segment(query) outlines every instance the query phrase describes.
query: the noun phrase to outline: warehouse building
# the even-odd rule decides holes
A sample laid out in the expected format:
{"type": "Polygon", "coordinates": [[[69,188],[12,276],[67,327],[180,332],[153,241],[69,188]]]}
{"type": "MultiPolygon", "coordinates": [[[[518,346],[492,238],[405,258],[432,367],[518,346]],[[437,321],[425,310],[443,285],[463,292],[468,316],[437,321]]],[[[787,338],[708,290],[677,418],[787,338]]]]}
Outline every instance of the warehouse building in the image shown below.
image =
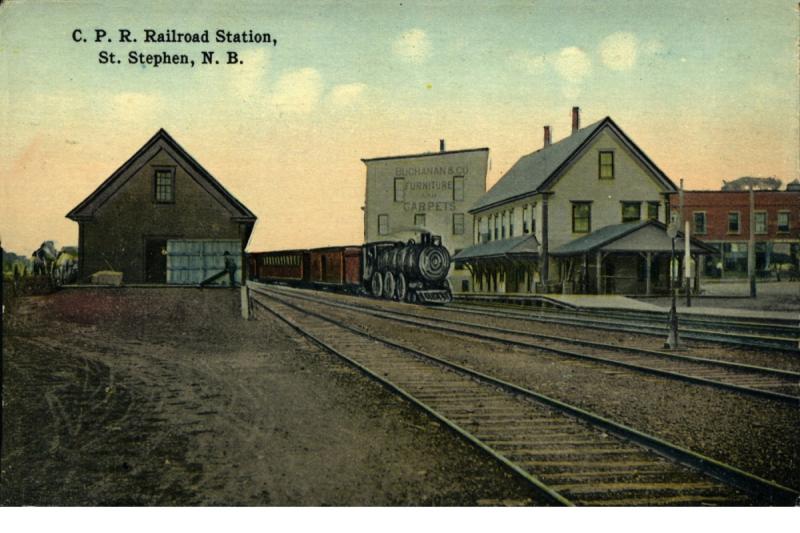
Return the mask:
{"type": "MultiPolygon", "coordinates": [[[[519,159],[486,194],[479,198],[469,211],[474,217],[473,244],[455,256],[455,261],[471,270],[475,292],[493,293],[576,292],[602,294],[649,294],[669,287],[668,271],[672,242],[666,231],[670,194],[677,190],[674,184],[609,116],[581,129],[578,107],[572,109],[572,133],[561,141],[551,142],[551,129],[545,125],[543,147],[519,159]]],[[[690,250],[693,255],[712,254],[713,249],[694,239],[690,250]]],[[[683,242],[681,237],[677,244],[682,250],[683,242]]]]}
{"type": "MultiPolygon", "coordinates": [[[[751,200],[749,191],[717,190],[683,191],[682,203],[678,194],[673,194],[671,200],[672,212],[676,214],[680,213],[682,220],[689,221],[692,234],[718,249],[718,255],[705,257],[702,267],[703,275],[714,278],[744,278],[748,272],[749,241],[751,234],[751,200]]],[[[757,190],[753,192],[752,222],[756,275],[762,278],[797,278],[800,270],[800,184],[789,184],[785,190],[757,190]]]]}
{"type": "MultiPolygon", "coordinates": [[[[443,139],[438,152],[362,159],[366,167],[366,196],[364,208],[364,242],[418,239],[421,232],[427,231],[442,237],[442,243],[452,255],[471,245],[473,221],[468,209],[485,193],[489,148],[446,151],[443,139]]],[[[471,291],[471,274],[461,266],[452,265],[449,279],[454,292],[471,291]]]]}
{"type": "MultiPolygon", "coordinates": [[[[79,224],[79,278],[84,281],[94,272],[108,270],[123,272],[124,283],[196,284],[223,269],[226,251],[237,263],[236,282],[242,279],[242,258],[257,217],[233,196],[162,128],[140,149],[83,201],[66,215],[79,224]]],[[[226,276],[218,282],[227,283],[226,276]]]]}

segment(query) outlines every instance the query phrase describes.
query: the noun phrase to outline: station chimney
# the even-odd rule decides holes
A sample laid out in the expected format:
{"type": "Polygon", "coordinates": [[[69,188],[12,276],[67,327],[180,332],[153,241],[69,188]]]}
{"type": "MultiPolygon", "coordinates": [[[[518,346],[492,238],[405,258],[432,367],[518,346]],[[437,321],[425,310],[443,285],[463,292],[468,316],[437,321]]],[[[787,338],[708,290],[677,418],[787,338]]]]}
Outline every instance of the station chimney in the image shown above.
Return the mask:
{"type": "Polygon", "coordinates": [[[545,148],[551,145],[551,130],[549,125],[545,125],[544,128],[544,146],[545,148]]]}
{"type": "Polygon", "coordinates": [[[580,129],[580,108],[576,106],[572,108],[572,133],[574,133],[580,129]]]}

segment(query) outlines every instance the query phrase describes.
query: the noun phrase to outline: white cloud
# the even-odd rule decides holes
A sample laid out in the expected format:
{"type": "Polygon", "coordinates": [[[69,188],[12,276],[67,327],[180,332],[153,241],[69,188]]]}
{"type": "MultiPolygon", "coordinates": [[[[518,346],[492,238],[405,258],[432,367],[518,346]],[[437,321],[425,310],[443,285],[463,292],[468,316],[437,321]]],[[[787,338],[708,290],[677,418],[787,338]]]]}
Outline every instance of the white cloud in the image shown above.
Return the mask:
{"type": "Polygon", "coordinates": [[[553,56],[552,61],[557,72],[564,80],[574,83],[582,81],[591,71],[591,61],[586,53],[578,47],[568,47],[562,49],[553,56]]]}
{"type": "Polygon", "coordinates": [[[394,54],[402,60],[408,62],[417,64],[422,63],[429,57],[431,50],[430,42],[425,31],[420,29],[412,29],[403,33],[393,44],[392,49],[394,54]]]}
{"type": "Polygon", "coordinates": [[[357,102],[366,89],[366,85],[362,83],[353,83],[349,84],[343,84],[333,87],[328,96],[330,103],[335,107],[346,107],[351,106],[357,102]]]}
{"type": "Polygon", "coordinates": [[[653,39],[648,41],[641,46],[642,53],[645,55],[659,55],[663,54],[666,50],[664,43],[658,39],[653,39]]]}
{"type": "Polygon", "coordinates": [[[301,113],[311,113],[319,103],[322,92],[322,83],[321,76],[318,71],[312,68],[304,68],[283,74],[278,80],[271,95],[271,102],[279,112],[301,113]]]}
{"type": "Polygon", "coordinates": [[[234,93],[239,96],[245,98],[253,98],[263,93],[263,82],[267,67],[269,58],[266,51],[262,48],[243,51],[238,55],[243,64],[236,66],[231,82],[234,93]]]}
{"type": "Polygon", "coordinates": [[[603,63],[610,69],[619,71],[628,70],[634,67],[637,59],[639,44],[638,40],[634,34],[627,32],[616,32],[603,39],[600,44],[600,53],[603,63]]]}

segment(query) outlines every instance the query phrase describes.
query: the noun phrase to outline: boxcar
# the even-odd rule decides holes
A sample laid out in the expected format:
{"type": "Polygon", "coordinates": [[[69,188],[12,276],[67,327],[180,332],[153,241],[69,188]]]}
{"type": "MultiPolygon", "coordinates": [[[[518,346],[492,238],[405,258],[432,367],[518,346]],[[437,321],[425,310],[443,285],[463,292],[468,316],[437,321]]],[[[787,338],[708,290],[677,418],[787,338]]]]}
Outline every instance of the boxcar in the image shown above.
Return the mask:
{"type": "Polygon", "coordinates": [[[288,284],[304,284],[309,282],[310,276],[310,253],[306,250],[288,250],[290,251],[263,252],[250,254],[250,278],[266,282],[284,282],[288,284]]]}
{"type": "Polygon", "coordinates": [[[337,288],[349,290],[356,290],[362,286],[361,265],[362,250],[360,246],[346,246],[323,248],[310,250],[310,281],[314,286],[337,288]]]}

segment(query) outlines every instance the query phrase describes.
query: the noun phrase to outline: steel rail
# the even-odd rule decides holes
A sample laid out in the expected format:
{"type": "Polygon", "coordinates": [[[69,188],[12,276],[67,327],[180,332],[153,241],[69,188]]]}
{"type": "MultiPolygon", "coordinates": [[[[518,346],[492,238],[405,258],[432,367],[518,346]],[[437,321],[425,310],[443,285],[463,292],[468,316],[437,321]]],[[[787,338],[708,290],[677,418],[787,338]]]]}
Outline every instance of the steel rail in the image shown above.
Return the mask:
{"type": "Polygon", "coordinates": [[[297,306],[262,290],[253,291],[272,299],[300,312],[317,318],[351,332],[412,354],[513,393],[535,400],[611,433],[620,438],[632,441],[672,461],[699,471],[724,483],[733,486],[754,496],[760,500],[764,498],[769,504],[794,505],[800,496],[800,492],[724,463],[627,426],[558,400],[494,377],[376,335],[362,331],[315,312],[297,306]]]}
{"type": "Polygon", "coordinates": [[[474,446],[508,469],[515,475],[532,485],[537,492],[544,496],[553,503],[565,506],[574,506],[573,502],[563,496],[536,477],[528,473],[504,456],[488,446],[475,436],[446,417],[396,384],[374,372],[323,341],[282,315],[256,299],[252,299],[253,302],[271,313],[280,320],[305,337],[325,350],[342,359],[361,372],[402,397],[443,424],[448,429],[474,446]]]}
{"type": "MultiPolygon", "coordinates": [[[[681,338],[699,341],[723,343],[746,347],[781,351],[796,352],[798,339],[786,337],[770,337],[751,335],[740,333],[728,333],[720,331],[700,330],[688,328],[681,328],[680,332],[681,338]]],[[[536,316],[531,313],[502,311],[509,314],[537,322],[567,325],[579,325],[595,329],[626,332],[652,336],[664,336],[667,332],[667,326],[645,325],[637,326],[635,322],[627,321],[623,323],[593,318],[564,318],[542,317],[536,316]]],[[[468,308],[461,305],[449,306],[451,309],[467,310],[468,308]]],[[[486,307],[484,306],[471,306],[475,307],[486,307]]]]}
{"type": "MultiPolygon", "coordinates": [[[[430,329],[469,336],[483,340],[511,345],[553,353],[558,355],[621,367],[626,369],[699,384],[793,404],[800,404],[800,397],[761,389],[753,388],[672,371],[649,367],[627,362],[540,345],[522,341],[503,338],[483,333],[425,323],[426,320],[446,323],[468,328],[479,328],[511,335],[525,336],[570,343],[572,339],[564,339],[556,337],[501,328],[481,324],[465,323],[439,318],[426,317],[395,311],[368,309],[339,302],[333,302],[298,294],[288,294],[283,291],[274,291],[284,295],[382,318],[386,318],[411,325],[426,327],[430,329]],[[414,317],[413,321],[399,316],[414,317]]],[[[716,364],[724,369],[728,364],[719,364],[714,361],[693,361],[687,357],[676,354],[662,354],[696,364],[716,364]]],[[[637,351],[633,348],[624,348],[596,343],[596,346],[625,351],[637,351]]],[[[644,353],[648,355],[662,356],[661,352],[644,353]]],[[[790,373],[790,377],[800,377],[798,373],[790,373]]],[[[731,369],[743,370],[732,365],[731,369]]],[[[259,293],[260,289],[252,289],[259,293]]]]}

